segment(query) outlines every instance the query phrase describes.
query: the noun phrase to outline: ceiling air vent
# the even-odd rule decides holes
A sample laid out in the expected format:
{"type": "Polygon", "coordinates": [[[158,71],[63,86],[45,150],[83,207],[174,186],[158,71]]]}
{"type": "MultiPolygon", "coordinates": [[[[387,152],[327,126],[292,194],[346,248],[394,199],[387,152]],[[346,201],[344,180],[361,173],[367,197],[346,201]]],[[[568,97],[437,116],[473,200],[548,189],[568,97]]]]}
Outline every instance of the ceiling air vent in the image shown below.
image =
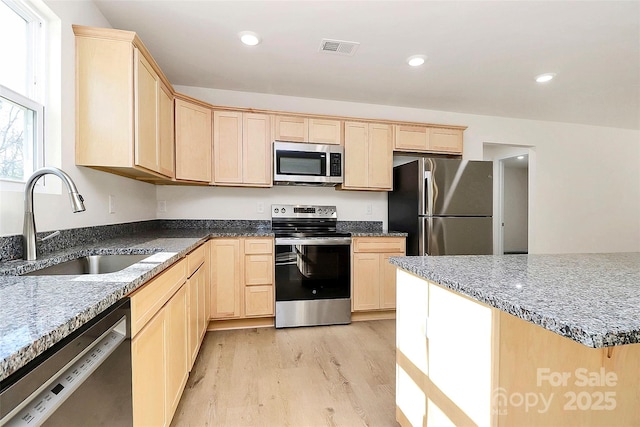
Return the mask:
{"type": "Polygon", "coordinates": [[[322,39],[319,51],[323,53],[338,54],[338,55],[353,56],[361,43],[355,42],[346,41],[327,39],[322,39]]]}

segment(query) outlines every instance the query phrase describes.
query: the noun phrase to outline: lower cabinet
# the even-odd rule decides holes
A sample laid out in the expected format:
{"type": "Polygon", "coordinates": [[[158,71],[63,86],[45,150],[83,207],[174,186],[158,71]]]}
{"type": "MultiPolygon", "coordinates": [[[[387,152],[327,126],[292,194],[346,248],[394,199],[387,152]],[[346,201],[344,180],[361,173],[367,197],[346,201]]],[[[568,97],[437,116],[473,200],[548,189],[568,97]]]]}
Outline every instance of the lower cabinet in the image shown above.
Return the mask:
{"type": "Polygon", "coordinates": [[[405,237],[354,237],[352,243],[352,311],[389,310],[396,309],[396,290],[395,267],[388,263],[389,256],[405,256],[405,237]]]}
{"type": "Polygon", "coordinates": [[[251,238],[215,238],[210,241],[211,267],[211,319],[239,319],[253,317],[269,317],[274,315],[274,293],[273,286],[274,280],[273,237],[253,237],[251,238]]]}
{"type": "Polygon", "coordinates": [[[171,422],[208,325],[209,312],[209,267],[208,244],[204,244],[129,295],[131,300],[132,368],[132,394],[134,426],[168,426],[171,422]]]}
{"type": "MultiPolygon", "coordinates": [[[[169,425],[179,401],[188,376],[187,325],[187,295],[183,275],[178,289],[143,328],[132,339],[132,382],[133,416],[135,426],[162,426],[169,425]]],[[[157,280],[153,280],[140,289],[142,293],[135,293],[131,296],[133,308],[138,297],[148,299],[152,296],[153,287],[164,279],[165,272],[157,280]]],[[[158,301],[162,301],[162,296],[157,294],[158,301]]]]}

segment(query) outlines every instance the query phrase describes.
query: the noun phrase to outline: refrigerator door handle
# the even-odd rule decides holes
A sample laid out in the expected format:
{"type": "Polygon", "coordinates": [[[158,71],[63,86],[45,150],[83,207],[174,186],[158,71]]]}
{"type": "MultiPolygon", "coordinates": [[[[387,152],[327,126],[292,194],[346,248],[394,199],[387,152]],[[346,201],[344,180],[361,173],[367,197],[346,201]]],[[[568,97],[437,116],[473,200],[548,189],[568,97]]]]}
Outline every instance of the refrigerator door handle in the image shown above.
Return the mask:
{"type": "Polygon", "coordinates": [[[424,198],[423,203],[426,204],[426,208],[425,215],[432,216],[433,208],[433,177],[431,171],[424,171],[424,182],[425,186],[424,191],[424,198]]]}

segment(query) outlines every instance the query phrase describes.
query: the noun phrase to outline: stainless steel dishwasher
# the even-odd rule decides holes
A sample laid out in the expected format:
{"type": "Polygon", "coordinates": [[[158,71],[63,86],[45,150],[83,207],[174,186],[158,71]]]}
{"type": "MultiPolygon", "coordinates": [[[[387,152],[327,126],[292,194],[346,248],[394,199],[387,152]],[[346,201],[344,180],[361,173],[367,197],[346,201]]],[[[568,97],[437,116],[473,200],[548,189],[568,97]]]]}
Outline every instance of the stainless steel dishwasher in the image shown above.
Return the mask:
{"type": "Polygon", "coordinates": [[[0,383],[0,426],[131,426],[133,422],[132,415],[130,314],[130,302],[127,298],[118,302],[43,354],[0,383]]]}

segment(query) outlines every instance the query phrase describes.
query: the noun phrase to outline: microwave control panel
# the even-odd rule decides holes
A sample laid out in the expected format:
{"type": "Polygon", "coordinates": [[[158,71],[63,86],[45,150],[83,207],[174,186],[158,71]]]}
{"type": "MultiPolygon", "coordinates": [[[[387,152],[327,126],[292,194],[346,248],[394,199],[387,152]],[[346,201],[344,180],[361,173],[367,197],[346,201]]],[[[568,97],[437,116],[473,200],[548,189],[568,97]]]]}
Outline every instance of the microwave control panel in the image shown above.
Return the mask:
{"type": "Polygon", "coordinates": [[[341,176],[342,174],[342,161],[341,157],[342,157],[340,153],[330,153],[330,176],[341,176]]]}

